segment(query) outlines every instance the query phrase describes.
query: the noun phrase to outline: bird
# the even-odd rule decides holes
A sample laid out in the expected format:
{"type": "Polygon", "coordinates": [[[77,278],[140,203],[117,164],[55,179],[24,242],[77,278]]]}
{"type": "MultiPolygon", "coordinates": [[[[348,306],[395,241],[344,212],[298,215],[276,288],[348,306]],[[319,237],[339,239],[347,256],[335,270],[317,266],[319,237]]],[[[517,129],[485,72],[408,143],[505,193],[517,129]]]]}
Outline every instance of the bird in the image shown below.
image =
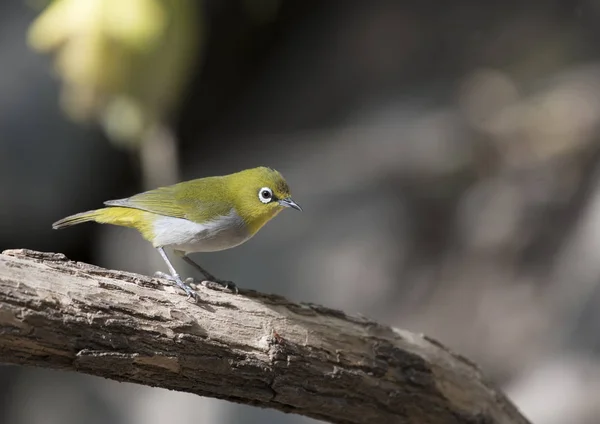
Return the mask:
{"type": "Polygon", "coordinates": [[[281,173],[270,167],[260,166],[225,175],[199,178],[139,193],[127,198],[105,201],[102,208],[74,214],[54,222],[51,228],[60,229],[86,222],[115,225],[135,229],[157,250],[169,269],[169,274],[158,271],[153,276],[166,279],[179,287],[191,298],[198,299],[198,294],[184,282],[165,252],[165,248],[172,249],[175,254],[202,273],[206,279],[238,293],[237,287],[233,282],[220,279],[214,276],[189,257],[190,253],[220,251],[238,246],[252,238],[264,225],[286,208],[302,211],[301,206],[292,199],[289,186],[281,173]]]}

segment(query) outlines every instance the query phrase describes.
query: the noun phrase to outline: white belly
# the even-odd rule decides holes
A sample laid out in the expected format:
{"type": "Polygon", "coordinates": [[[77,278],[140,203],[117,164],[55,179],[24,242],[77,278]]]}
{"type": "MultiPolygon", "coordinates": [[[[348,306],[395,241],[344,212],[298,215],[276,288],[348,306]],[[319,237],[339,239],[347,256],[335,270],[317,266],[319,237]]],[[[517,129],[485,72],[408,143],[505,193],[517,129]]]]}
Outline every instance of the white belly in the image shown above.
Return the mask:
{"type": "Polygon", "coordinates": [[[244,222],[233,209],[230,214],[202,224],[196,223],[185,219],[162,216],[157,217],[153,223],[154,237],[154,245],[171,248],[189,253],[196,252],[209,252],[223,250],[234,247],[246,241],[251,237],[244,222]]]}

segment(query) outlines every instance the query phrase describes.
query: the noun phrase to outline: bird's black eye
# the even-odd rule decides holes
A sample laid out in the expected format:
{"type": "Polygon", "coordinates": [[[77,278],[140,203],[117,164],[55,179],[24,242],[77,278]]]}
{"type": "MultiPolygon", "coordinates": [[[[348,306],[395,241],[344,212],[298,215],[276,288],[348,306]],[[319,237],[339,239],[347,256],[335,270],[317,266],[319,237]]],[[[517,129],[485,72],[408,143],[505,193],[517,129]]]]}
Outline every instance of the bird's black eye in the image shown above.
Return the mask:
{"type": "Polygon", "coordinates": [[[259,200],[263,203],[269,203],[272,199],[273,195],[271,190],[267,187],[264,187],[259,190],[259,196],[258,194],[259,200]]]}

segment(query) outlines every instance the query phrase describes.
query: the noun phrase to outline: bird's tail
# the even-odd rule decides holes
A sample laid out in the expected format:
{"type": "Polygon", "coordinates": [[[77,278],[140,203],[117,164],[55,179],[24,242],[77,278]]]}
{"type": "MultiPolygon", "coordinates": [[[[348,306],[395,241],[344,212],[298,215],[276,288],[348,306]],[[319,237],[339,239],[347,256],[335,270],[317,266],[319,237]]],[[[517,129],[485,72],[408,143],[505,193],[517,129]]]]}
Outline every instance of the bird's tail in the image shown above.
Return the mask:
{"type": "Polygon", "coordinates": [[[52,226],[55,229],[60,229],[85,222],[93,221],[102,224],[110,224],[134,228],[143,227],[144,222],[142,218],[145,212],[136,209],[117,207],[108,207],[75,214],[64,218],[53,223],[52,226]]]}
{"type": "Polygon", "coordinates": [[[103,209],[98,209],[79,213],[66,217],[57,221],[52,224],[52,229],[60,229],[85,222],[92,221],[98,222],[98,219],[102,214],[103,209]]]}

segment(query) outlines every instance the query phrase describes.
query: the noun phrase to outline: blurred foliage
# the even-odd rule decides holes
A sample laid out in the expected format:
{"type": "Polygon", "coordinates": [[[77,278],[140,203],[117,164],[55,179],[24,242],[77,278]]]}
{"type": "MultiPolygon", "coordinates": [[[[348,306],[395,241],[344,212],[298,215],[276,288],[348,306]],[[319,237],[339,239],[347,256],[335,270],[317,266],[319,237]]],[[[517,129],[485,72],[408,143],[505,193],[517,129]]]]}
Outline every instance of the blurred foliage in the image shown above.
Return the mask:
{"type": "Polygon", "coordinates": [[[199,51],[200,6],[200,2],[184,0],[54,0],[45,7],[29,28],[28,39],[29,45],[38,52],[53,53],[56,73],[62,81],[61,106],[70,118],[76,121],[97,121],[112,141],[134,148],[147,137],[149,131],[163,126],[175,107],[187,82],[199,51]]]}

